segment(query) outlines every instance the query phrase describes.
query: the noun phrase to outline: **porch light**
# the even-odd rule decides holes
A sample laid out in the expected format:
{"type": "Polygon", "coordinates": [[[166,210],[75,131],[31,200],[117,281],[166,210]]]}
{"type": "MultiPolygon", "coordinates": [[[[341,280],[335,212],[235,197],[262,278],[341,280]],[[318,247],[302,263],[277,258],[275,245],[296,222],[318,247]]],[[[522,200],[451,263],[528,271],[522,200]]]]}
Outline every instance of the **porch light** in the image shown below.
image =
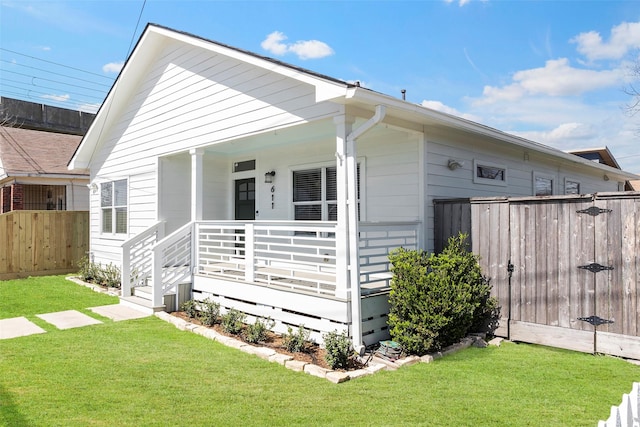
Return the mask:
{"type": "Polygon", "coordinates": [[[276,172],[275,171],[271,171],[266,173],[265,174],[265,181],[263,181],[267,184],[269,184],[273,183],[276,172]]]}

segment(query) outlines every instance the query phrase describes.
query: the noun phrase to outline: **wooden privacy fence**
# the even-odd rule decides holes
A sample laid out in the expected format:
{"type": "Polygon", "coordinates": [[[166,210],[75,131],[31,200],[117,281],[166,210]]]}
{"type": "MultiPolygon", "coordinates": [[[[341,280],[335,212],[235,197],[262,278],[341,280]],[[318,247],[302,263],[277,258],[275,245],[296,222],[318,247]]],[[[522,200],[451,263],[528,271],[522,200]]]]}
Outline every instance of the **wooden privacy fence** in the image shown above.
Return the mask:
{"type": "Polygon", "coordinates": [[[483,271],[491,280],[493,291],[501,306],[501,318],[497,334],[514,340],[547,345],[586,352],[603,353],[640,360],[640,192],[534,198],[475,198],[463,200],[440,200],[435,202],[436,226],[435,246],[438,251],[445,245],[448,237],[462,231],[470,234],[473,252],[479,255],[483,271]]]}
{"type": "Polygon", "coordinates": [[[35,275],[62,274],[77,271],[77,263],[89,251],[89,213],[85,211],[13,211],[8,213],[0,214],[0,280],[5,280],[35,275]]]}

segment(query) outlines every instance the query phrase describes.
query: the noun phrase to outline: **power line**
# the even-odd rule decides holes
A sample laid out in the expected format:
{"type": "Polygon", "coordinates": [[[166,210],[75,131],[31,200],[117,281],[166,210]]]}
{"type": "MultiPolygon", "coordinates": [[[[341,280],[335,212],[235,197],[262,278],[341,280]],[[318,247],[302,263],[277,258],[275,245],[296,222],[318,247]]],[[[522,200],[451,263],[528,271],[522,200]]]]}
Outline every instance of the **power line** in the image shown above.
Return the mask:
{"type": "MultiPolygon", "coordinates": [[[[66,74],[57,73],[50,70],[43,69],[22,64],[9,61],[8,60],[0,59],[0,62],[10,63],[13,66],[22,67],[47,73],[47,74],[51,74],[73,79],[85,82],[92,84],[99,85],[106,88],[110,88],[110,84],[102,83],[95,83],[97,82],[76,77],[72,77],[66,74]]],[[[19,73],[15,71],[5,69],[2,71],[13,73],[25,75],[26,74],[19,73]]],[[[91,90],[97,90],[96,88],[91,90]]],[[[113,81],[114,79],[110,79],[113,81]]]]}
{"type": "Polygon", "coordinates": [[[114,79],[110,77],[100,74],[88,71],[62,64],[47,60],[28,55],[0,47],[0,50],[12,53],[18,55],[30,58],[35,60],[44,62],[58,66],[85,73],[113,81],[114,79]]]}

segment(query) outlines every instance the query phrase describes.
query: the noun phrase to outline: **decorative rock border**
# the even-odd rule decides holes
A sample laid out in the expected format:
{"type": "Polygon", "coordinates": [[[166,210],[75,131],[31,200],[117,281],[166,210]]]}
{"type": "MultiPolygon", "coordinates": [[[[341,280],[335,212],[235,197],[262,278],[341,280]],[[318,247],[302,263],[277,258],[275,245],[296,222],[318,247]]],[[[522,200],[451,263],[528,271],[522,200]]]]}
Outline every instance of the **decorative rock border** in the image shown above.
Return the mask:
{"type": "MultiPolygon", "coordinates": [[[[293,371],[306,373],[317,377],[326,379],[331,382],[337,384],[385,370],[395,370],[404,366],[409,366],[421,362],[426,363],[469,347],[473,345],[486,348],[487,344],[482,337],[474,336],[467,337],[459,343],[449,347],[440,352],[427,355],[421,357],[415,356],[410,356],[394,361],[390,361],[374,356],[367,367],[352,371],[333,371],[314,364],[296,360],[291,356],[279,353],[270,348],[254,346],[238,339],[223,335],[212,329],[192,323],[165,312],[155,312],[155,316],[173,325],[180,330],[192,332],[230,347],[238,349],[246,353],[255,355],[267,361],[277,363],[293,371]]],[[[494,339],[490,344],[499,346],[501,341],[494,339]]]]}
{"type": "Polygon", "coordinates": [[[94,284],[86,282],[77,277],[73,276],[69,276],[65,279],[80,285],[90,288],[95,291],[99,293],[107,294],[113,296],[120,296],[121,294],[120,289],[116,288],[107,288],[94,284]]]}

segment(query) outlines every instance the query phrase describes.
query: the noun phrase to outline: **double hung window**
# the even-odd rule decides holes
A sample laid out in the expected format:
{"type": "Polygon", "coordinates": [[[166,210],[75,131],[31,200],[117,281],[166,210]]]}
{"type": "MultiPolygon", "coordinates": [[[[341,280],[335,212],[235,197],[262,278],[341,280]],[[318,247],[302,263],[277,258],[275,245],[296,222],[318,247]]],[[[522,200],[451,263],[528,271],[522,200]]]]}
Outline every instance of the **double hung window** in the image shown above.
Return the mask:
{"type": "MultiPolygon", "coordinates": [[[[337,221],[337,170],[335,166],[323,167],[293,171],[293,193],[294,215],[294,220],[321,221],[337,221]]],[[[360,197],[360,168],[358,164],[357,178],[358,205],[360,197]]]]}
{"type": "Polygon", "coordinates": [[[119,234],[126,234],[128,221],[128,208],[127,179],[101,183],[101,229],[102,233],[119,234]]]}

